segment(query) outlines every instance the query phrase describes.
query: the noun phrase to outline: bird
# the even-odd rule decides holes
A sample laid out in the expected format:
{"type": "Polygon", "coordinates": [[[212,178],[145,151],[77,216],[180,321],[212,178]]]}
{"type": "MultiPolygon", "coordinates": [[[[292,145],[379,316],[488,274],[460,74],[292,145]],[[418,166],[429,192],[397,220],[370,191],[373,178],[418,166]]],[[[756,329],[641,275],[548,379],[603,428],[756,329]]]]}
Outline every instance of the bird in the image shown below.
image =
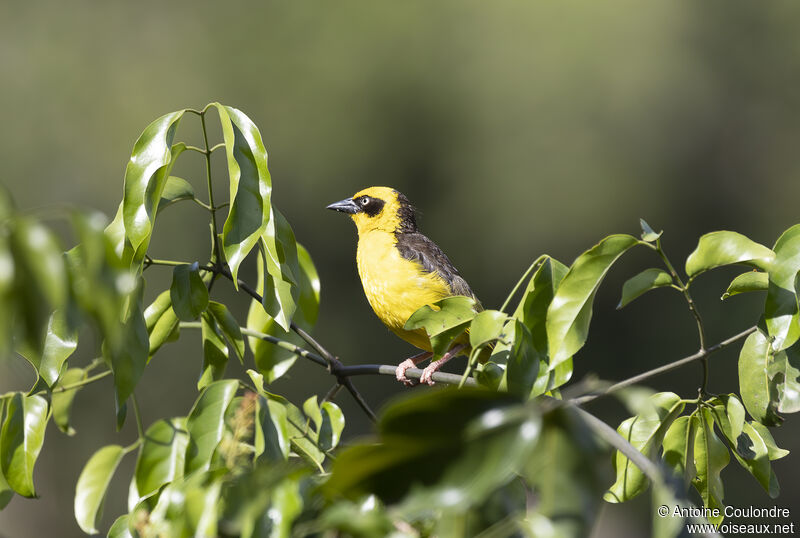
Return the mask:
{"type": "MultiPolygon", "coordinates": [[[[465,296],[475,300],[475,311],[483,310],[481,304],[468,284],[441,249],[431,240],[420,232],[416,220],[416,211],[405,195],[390,187],[369,187],[358,192],[351,197],[328,205],[328,209],[348,214],[356,226],[358,235],[357,256],[357,267],[365,295],[374,312],[387,328],[402,339],[423,351],[400,363],[395,372],[397,380],[408,386],[413,385],[404,372],[433,356],[431,343],[424,329],[406,330],[404,326],[412,314],[420,308],[450,296],[465,296]]],[[[461,353],[469,353],[468,339],[458,337],[445,354],[425,368],[420,378],[420,383],[434,384],[432,377],[447,361],[461,353]]]]}

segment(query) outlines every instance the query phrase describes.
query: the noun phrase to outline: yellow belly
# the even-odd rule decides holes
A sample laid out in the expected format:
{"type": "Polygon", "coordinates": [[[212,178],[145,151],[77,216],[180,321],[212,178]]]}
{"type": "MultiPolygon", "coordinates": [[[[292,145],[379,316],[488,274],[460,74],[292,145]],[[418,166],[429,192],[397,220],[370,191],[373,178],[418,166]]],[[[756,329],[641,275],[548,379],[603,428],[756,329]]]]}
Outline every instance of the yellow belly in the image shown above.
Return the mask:
{"type": "Polygon", "coordinates": [[[425,273],[418,262],[410,261],[402,257],[396,247],[394,234],[378,230],[373,230],[359,237],[357,256],[358,269],[363,288],[368,301],[378,318],[394,333],[414,346],[427,351],[431,350],[430,342],[424,330],[407,331],[402,328],[410,316],[419,308],[451,295],[449,287],[445,281],[435,273],[425,273]]]}

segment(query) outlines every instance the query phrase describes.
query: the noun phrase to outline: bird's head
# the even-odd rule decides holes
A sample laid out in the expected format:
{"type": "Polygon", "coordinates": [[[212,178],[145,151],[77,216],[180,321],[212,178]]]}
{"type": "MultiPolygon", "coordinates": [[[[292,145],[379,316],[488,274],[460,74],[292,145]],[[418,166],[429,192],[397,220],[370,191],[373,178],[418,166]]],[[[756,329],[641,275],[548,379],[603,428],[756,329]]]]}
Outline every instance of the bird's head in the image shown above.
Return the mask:
{"type": "Polygon", "coordinates": [[[356,225],[359,235],[374,230],[381,230],[389,232],[413,232],[417,230],[414,209],[404,195],[396,190],[388,187],[370,187],[356,193],[353,197],[328,205],[327,209],[333,210],[349,214],[356,225]]]}

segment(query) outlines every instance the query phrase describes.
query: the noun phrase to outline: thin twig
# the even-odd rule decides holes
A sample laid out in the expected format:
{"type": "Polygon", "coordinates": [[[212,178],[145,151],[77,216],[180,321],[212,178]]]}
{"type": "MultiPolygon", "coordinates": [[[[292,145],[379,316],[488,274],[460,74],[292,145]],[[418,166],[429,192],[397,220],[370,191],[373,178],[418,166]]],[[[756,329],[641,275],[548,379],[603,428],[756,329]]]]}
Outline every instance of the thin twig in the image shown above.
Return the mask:
{"type": "Polygon", "coordinates": [[[641,382],[653,377],[680,367],[697,360],[705,359],[710,355],[724,348],[733,343],[746,337],[757,330],[755,326],[747,329],[706,349],[659,367],[650,370],[619,382],[608,387],[600,392],[571,399],[570,402],[576,405],[582,405],[602,396],[606,395],[621,389],[641,382]]]}
{"type": "Polygon", "coordinates": [[[112,374],[112,370],[105,370],[105,371],[77,382],[57,387],[51,392],[57,393],[75,389],[89,384],[106,377],[112,374]]]}
{"type": "Polygon", "coordinates": [[[331,401],[334,399],[341,389],[342,385],[337,382],[326,394],[322,401],[322,402],[331,401]]]}

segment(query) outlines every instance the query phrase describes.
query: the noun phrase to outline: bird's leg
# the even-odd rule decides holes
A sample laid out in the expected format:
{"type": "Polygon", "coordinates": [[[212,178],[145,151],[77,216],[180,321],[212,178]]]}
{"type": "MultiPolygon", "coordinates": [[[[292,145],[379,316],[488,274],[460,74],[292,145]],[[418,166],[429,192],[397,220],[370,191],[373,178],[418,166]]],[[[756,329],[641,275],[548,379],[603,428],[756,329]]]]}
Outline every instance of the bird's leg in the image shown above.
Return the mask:
{"type": "Polygon", "coordinates": [[[407,386],[411,386],[414,383],[404,375],[407,369],[415,367],[418,363],[428,359],[434,354],[426,351],[411,357],[402,362],[396,369],[396,379],[407,386]]]}
{"type": "Polygon", "coordinates": [[[424,370],[420,378],[420,383],[426,383],[430,385],[435,384],[431,376],[436,372],[448,361],[459,354],[464,349],[465,345],[463,344],[458,344],[450,349],[442,358],[429,364],[424,370]]]}

